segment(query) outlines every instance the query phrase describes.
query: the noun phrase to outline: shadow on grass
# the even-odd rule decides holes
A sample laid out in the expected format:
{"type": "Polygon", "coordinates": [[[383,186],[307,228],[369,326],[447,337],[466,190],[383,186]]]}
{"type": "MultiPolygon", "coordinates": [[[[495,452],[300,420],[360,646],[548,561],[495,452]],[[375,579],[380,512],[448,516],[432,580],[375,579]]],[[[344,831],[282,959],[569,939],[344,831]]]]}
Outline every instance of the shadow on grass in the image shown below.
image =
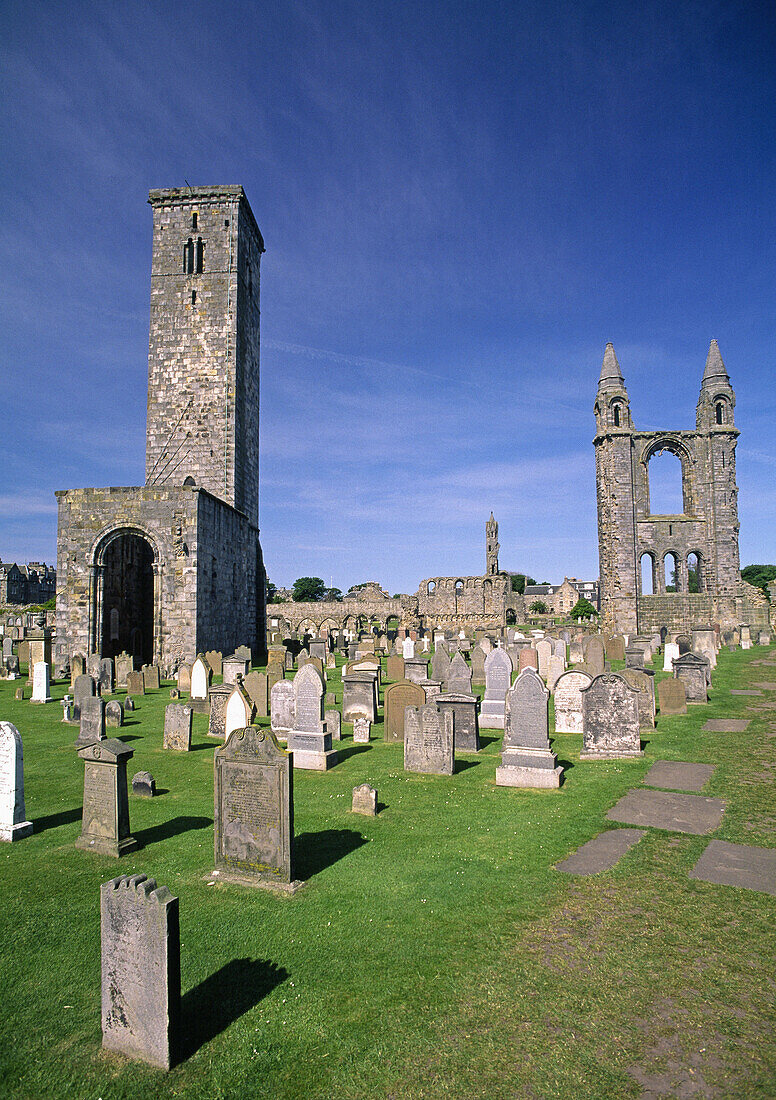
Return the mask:
{"type": "Polygon", "coordinates": [[[33,828],[34,836],[42,832],[81,820],[82,816],[82,807],[77,807],[72,809],[41,817],[34,817],[33,822],[33,828]]]}
{"type": "Polygon", "coordinates": [[[557,758],[557,765],[561,766],[564,770],[564,774],[576,766],[574,762],[570,760],[562,759],[559,755],[557,758]]]}
{"type": "Polygon", "coordinates": [[[190,747],[190,751],[198,751],[210,748],[212,749],[223,744],[224,743],[215,738],[207,742],[195,743],[197,744],[192,743],[190,747]]]}
{"type": "MultiPolygon", "coordinates": [[[[122,725],[122,729],[125,726],[136,725],[140,725],[139,719],[135,718],[127,718],[125,717],[122,725]]],[[[134,713],[133,711],[128,713],[134,713]]]]}
{"type": "Polygon", "coordinates": [[[139,735],[132,735],[134,734],[125,735],[121,734],[117,731],[115,735],[117,738],[123,742],[128,742],[140,740],[143,738],[139,735]]]}
{"type": "Polygon", "coordinates": [[[309,832],[298,835],[294,841],[294,853],[295,877],[305,881],[368,842],[361,834],[351,829],[329,829],[316,832],[309,832]]]}
{"type": "Polygon", "coordinates": [[[213,824],[213,818],[201,816],[185,816],[178,816],[160,824],[137,832],[133,831],[133,835],[141,847],[146,847],[157,842],[165,840],[188,831],[206,828],[213,824]]]}
{"type": "Polygon", "coordinates": [[[480,738],[480,751],[487,748],[494,743],[500,743],[503,739],[503,735],[483,733],[481,729],[479,736],[480,738]]]}
{"type": "Polygon", "coordinates": [[[343,742],[336,743],[332,742],[332,747],[337,747],[338,759],[346,759],[351,756],[359,754],[369,750],[371,746],[363,744],[355,744],[345,748],[343,742]]]}
{"type": "Polygon", "coordinates": [[[454,772],[459,773],[477,766],[481,762],[478,760],[467,760],[456,757],[454,761],[454,772]]]}
{"type": "Polygon", "coordinates": [[[179,1062],[188,1059],[202,1046],[214,1038],[247,1011],[258,1003],[277,986],[290,978],[287,970],[270,961],[245,958],[230,961],[186,994],[181,1000],[181,1037],[179,1062]]]}

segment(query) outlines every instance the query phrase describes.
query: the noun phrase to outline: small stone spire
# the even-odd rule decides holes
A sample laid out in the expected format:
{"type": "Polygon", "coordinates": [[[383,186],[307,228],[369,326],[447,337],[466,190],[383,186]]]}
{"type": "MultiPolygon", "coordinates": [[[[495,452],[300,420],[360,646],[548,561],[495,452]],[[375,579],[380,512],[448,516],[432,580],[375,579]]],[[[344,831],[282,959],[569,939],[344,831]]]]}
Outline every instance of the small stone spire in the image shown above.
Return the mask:
{"type": "Polygon", "coordinates": [[[624,378],[621,371],[616,355],[613,344],[608,342],[605,349],[599,381],[599,390],[616,388],[621,389],[625,388],[624,378]]]}
{"type": "Polygon", "coordinates": [[[706,361],[704,373],[702,381],[702,385],[710,384],[717,385],[721,383],[729,385],[730,380],[720,353],[716,339],[712,339],[710,345],[706,361]]]}

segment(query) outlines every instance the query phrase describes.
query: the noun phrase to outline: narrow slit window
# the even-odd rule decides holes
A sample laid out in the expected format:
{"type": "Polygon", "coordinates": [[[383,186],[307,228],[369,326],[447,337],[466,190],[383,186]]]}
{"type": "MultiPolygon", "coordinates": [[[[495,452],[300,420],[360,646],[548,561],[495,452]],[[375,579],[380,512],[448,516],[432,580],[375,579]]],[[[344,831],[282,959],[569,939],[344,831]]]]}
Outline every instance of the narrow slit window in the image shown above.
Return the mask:
{"type": "Polygon", "coordinates": [[[614,424],[615,428],[620,426],[620,410],[619,405],[615,405],[613,410],[614,424]]]}
{"type": "Polygon", "coordinates": [[[196,252],[196,273],[201,274],[204,270],[204,243],[201,237],[197,239],[196,252]]]}
{"type": "Polygon", "coordinates": [[[192,216],[192,229],[195,230],[198,228],[198,213],[193,211],[192,216]]]}
{"type": "Polygon", "coordinates": [[[189,238],[184,246],[183,255],[183,266],[184,274],[192,274],[194,270],[194,246],[192,238],[189,238]]]}
{"type": "Polygon", "coordinates": [[[191,295],[191,304],[192,306],[196,305],[197,297],[197,292],[196,290],[192,290],[191,295]]]}
{"type": "Polygon", "coordinates": [[[716,424],[721,426],[724,422],[724,407],[721,401],[716,404],[716,424]]]}

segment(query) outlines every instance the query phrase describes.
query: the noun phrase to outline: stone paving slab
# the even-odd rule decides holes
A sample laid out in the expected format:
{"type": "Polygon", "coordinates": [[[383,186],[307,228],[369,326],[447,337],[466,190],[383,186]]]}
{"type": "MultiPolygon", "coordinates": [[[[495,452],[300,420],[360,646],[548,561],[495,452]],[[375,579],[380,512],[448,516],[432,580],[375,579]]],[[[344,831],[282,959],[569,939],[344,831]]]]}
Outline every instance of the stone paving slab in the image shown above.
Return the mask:
{"type": "Polygon", "coordinates": [[[709,719],[702,728],[705,731],[727,733],[741,733],[745,732],[751,720],[743,719],[709,719]]]}
{"type": "Polygon", "coordinates": [[[758,690],[749,690],[731,689],[730,694],[734,696],[762,696],[764,691],[758,690]]]}
{"type": "Polygon", "coordinates": [[[644,784],[651,787],[664,788],[675,790],[698,791],[707,783],[715,770],[715,766],[693,763],[662,761],[657,761],[650,769],[643,780],[644,784]]]}
{"type": "Polygon", "coordinates": [[[625,829],[606,830],[584,844],[564,860],[556,865],[557,870],[581,875],[596,874],[612,868],[628,850],[636,844],[644,835],[645,829],[625,829]]]}
{"type": "Polygon", "coordinates": [[[776,895],[776,850],[736,844],[719,840],[711,840],[693,869],[689,873],[690,877],[698,880],[744,888],[776,895]]]}
{"type": "Polygon", "coordinates": [[[655,790],[630,789],[607,814],[608,819],[631,825],[650,827],[699,835],[713,831],[721,822],[726,805],[723,800],[696,795],[655,790]]]}
{"type": "Polygon", "coordinates": [[[753,685],[754,687],[770,691],[776,690],[776,682],[772,681],[766,681],[762,682],[754,682],[753,685]]]}

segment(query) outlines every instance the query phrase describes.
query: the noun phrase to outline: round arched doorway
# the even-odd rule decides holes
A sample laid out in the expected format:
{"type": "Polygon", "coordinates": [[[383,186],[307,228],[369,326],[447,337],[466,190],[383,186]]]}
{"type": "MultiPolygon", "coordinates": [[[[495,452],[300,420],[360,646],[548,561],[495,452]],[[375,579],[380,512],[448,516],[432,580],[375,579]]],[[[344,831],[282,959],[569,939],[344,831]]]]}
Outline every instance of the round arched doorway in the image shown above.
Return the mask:
{"type": "Polygon", "coordinates": [[[99,652],[104,656],[113,657],[122,652],[128,652],[133,658],[135,669],[154,660],[154,551],[148,539],[136,530],[124,530],[112,534],[98,549],[96,560],[100,582],[100,612],[97,625],[100,632],[99,652]]]}

